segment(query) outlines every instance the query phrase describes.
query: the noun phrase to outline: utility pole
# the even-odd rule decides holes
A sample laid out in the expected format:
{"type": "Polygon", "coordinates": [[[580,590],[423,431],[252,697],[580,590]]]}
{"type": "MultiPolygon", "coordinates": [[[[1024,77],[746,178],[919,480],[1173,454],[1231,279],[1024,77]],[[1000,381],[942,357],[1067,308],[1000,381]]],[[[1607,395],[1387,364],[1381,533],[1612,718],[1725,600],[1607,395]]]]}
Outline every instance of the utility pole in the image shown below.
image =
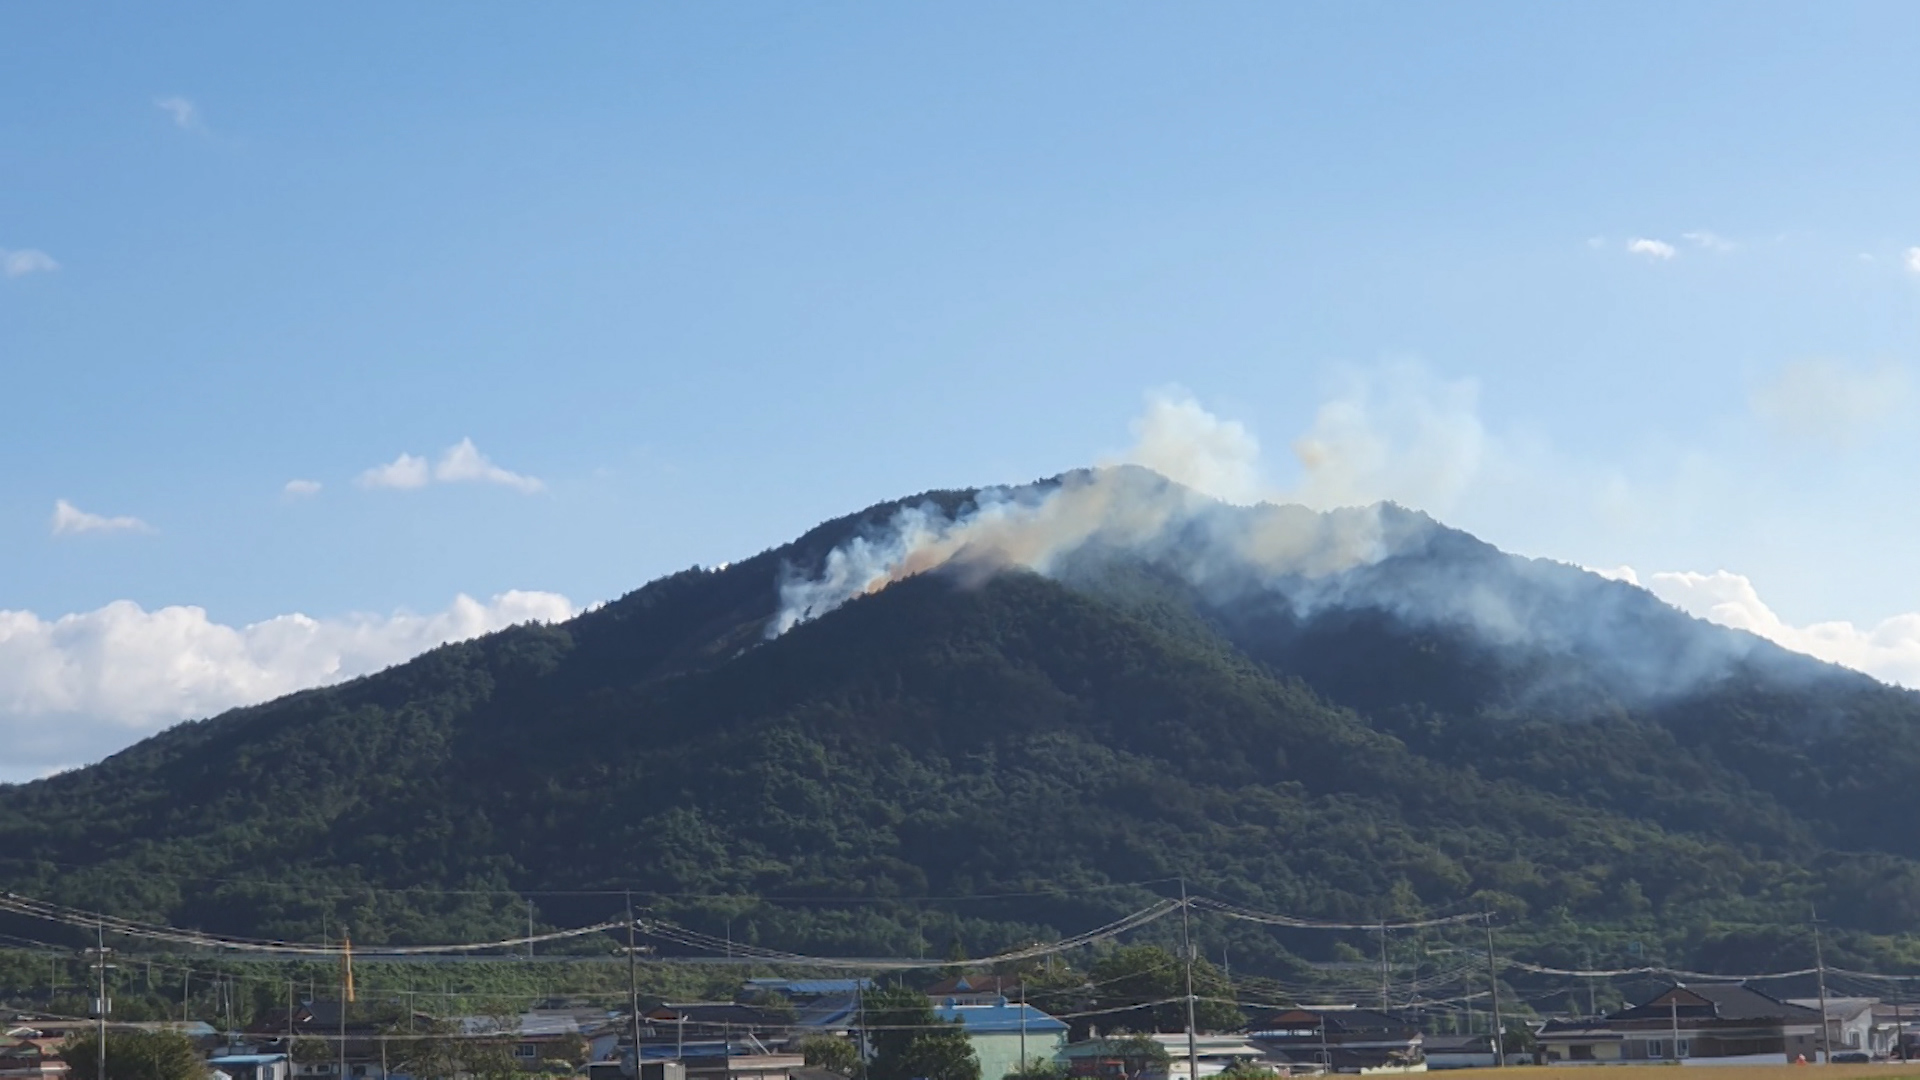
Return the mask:
{"type": "Polygon", "coordinates": [[[1183,948],[1185,965],[1186,1004],[1187,1020],[1188,1080],[1198,1080],[1196,1006],[1193,982],[1193,964],[1194,954],[1190,935],[1188,898],[1184,878],[1181,874],[1180,881],[1183,948]]]}
{"type": "MultiPolygon", "coordinates": [[[[348,1001],[351,995],[351,965],[350,952],[343,952],[343,963],[341,977],[338,1032],[339,1036],[338,1057],[338,1080],[347,1080],[347,1044],[346,1037],[348,1001]]],[[[350,950],[349,932],[347,926],[342,924],[343,947],[350,950]]]]}
{"type": "Polygon", "coordinates": [[[1496,1067],[1504,1068],[1506,1064],[1503,1041],[1503,1030],[1498,995],[1497,972],[1494,948],[1494,939],[1490,911],[1482,911],[1486,935],[1489,982],[1492,1016],[1492,1040],[1496,1067]]]}
{"type": "MultiPolygon", "coordinates": [[[[1672,1041],[1671,1055],[1676,1064],[1679,1062],[1679,1028],[1677,1016],[1677,993],[1669,991],[1671,1037],[1672,1041]]],[[[1680,984],[1676,983],[1674,987],[1676,991],[1680,984]]]]}
{"type": "Polygon", "coordinates": [[[534,959],[534,905],[530,899],[527,905],[527,959],[530,961],[534,959]]]}
{"type": "Polygon", "coordinates": [[[97,945],[94,951],[98,972],[98,994],[95,1004],[98,1019],[97,1028],[97,1080],[107,1080],[107,1016],[110,1005],[107,997],[106,980],[107,968],[107,952],[104,945],[104,921],[97,921],[97,945]]]}
{"type": "Polygon", "coordinates": [[[1821,1017],[1819,1031],[1820,1035],[1817,1052],[1822,1063],[1831,1064],[1831,1048],[1828,1025],[1828,1002],[1820,927],[1817,911],[1810,904],[1810,920],[1812,924],[1816,957],[1816,968],[1821,1017]]]}
{"type": "Polygon", "coordinates": [[[1023,1074],[1027,1068],[1026,1021],[1026,997],[1024,985],[1024,978],[1022,977],[1019,986],[1019,1069],[1023,1074]]]}
{"type": "Polygon", "coordinates": [[[1381,964],[1381,981],[1380,1002],[1382,1013],[1386,1012],[1390,1006],[1390,975],[1388,947],[1388,932],[1384,918],[1380,924],[1381,964]]]}
{"type": "Polygon", "coordinates": [[[860,1073],[859,1080],[868,1080],[868,1069],[867,1060],[868,1054],[867,1031],[864,1019],[864,1008],[866,989],[856,982],[856,1018],[858,1062],[860,1073]]]}
{"type": "Polygon", "coordinates": [[[634,1060],[634,1079],[638,1080],[641,1072],[641,1031],[637,989],[637,945],[635,936],[636,930],[630,889],[626,894],[626,902],[629,999],[634,1060]]]}

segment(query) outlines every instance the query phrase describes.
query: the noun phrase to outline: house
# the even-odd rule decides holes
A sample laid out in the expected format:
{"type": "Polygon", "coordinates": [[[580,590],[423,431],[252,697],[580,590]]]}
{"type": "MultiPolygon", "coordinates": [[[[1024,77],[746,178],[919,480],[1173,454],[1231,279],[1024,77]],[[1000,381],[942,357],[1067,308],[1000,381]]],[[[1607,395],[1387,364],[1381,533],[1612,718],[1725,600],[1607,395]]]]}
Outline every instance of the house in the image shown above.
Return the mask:
{"type": "Polygon", "coordinates": [[[1541,1064],[1599,1064],[1618,1063],[1623,1060],[1624,1035],[1607,1024],[1605,1018],[1577,1019],[1552,1018],[1547,1020],[1536,1036],[1536,1061],[1541,1064]]]}
{"type": "Polygon", "coordinates": [[[664,1077],[667,1073],[665,1066],[677,1065],[682,1069],[685,1080],[792,1080],[794,1072],[805,1068],[804,1055],[776,1052],[751,1035],[737,1039],[709,1040],[680,1043],[643,1043],[640,1063],[641,1078],[650,1078],[660,1066],[664,1077]]]}
{"type": "Polygon", "coordinates": [[[1920,1005],[1882,1002],[1873,1006],[1874,1025],[1883,1032],[1888,1045],[1888,1054],[1891,1059],[1905,1061],[1920,1059],[1920,1005]]]}
{"type": "Polygon", "coordinates": [[[981,1080],[1002,1080],[1008,1074],[1019,1070],[1023,1061],[1051,1061],[1065,1049],[1068,1028],[1065,1023],[1029,1005],[1008,1003],[1003,997],[991,1003],[962,1003],[952,1000],[935,1005],[934,1012],[941,1021],[960,1023],[980,1063],[981,1080]]]}
{"type": "Polygon", "coordinates": [[[1417,1026],[1400,1017],[1375,1010],[1336,1006],[1287,1008],[1255,1020],[1250,1027],[1250,1040],[1267,1051],[1272,1060],[1293,1070],[1316,1068],[1338,1073],[1371,1074],[1426,1071],[1423,1034],[1417,1026]]]}
{"type": "MultiPolygon", "coordinates": [[[[1874,1009],[1879,999],[1866,997],[1842,997],[1828,996],[1826,1003],[1828,1049],[1835,1054],[1851,1051],[1866,1054],[1875,1059],[1887,1057],[1893,1049],[1894,1032],[1890,1026],[1876,1027],[1874,1009]]],[[[1819,1012],[1821,1008],[1820,998],[1787,998],[1789,1003],[1819,1012]]]]}
{"type": "Polygon", "coordinates": [[[1820,1012],[1776,999],[1739,983],[1674,984],[1648,1001],[1597,1020],[1553,1021],[1538,1033],[1539,1059],[1548,1064],[1678,1061],[1712,1059],[1716,1064],[1793,1062],[1798,1059],[1815,1060],[1820,1012]]]}
{"type": "Polygon", "coordinates": [[[597,1009],[535,1008],[505,1020],[493,1017],[464,1017],[454,1021],[460,1033],[467,1036],[496,1035],[511,1042],[514,1061],[522,1069],[541,1070],[556,1065],[565,1065],[567,1071],[593,1060],[591,1036],[612,1025],[612,1013],[597,1009]]]}
{"type": "MultiPolygon", "coordinates": [[[[282,1009],[267,1013],[246,1030],[247,1040],[258,1052],[292,1055],[291,1080],[316,1080],[340,1077],[342,1055],[345,1061],[346,1077],[340,1080],[386,1080],[388,1053],[382,1023],[376,1022],[370,1010],[363,1011],[349,1004],[343,1027],[341,1002],[334,1000],[317,1000],[302,1003],[291,1010],[282,1009]],[[302,1061],[293,1053],[295,1044],[308,1039],[323,1041],[328,1048],[324,1059],[302,1061]]],[[[439,1022],[424,1014],[412,1014],[421,1025],[431,1025],[439,1022]]]]}
{"type": "Polygon", "coordinates": [[[44,1040],[11,1036],[0,1040],[0,1078],[7,1080],[58,1080],[66,1075],[69,1066],[58,1055],[57,1050],[44,1044],[44,1040]]]}
{"type": "Polygon", "coordinates": [[[991,1005],[1001,1000],[1021,1000],[1023,996],[1021,977],[1010,975],[974,974],[947,978],[926,988],[925,992],[936,1004],[949,1003],[968,1005],[991,1005]]]}
{"type": "Polygon", "coordinates": [[[746,1003],[754,1003],[776,995],[796,1004],[814,1001],[826,997],[843,997],[874,988],[873,980],[867,978],[847,979],[809,979],[754,978],[744,981],[739,998],[746,1003]]]}
{"type": "Polygon", "coordinates": [[[1422,1038],[1422,1049],[1429,1070],[1441,1070],[1461,1068],[1485,1068],[1495,1066],[1498,1062],[1492,1034],[1446,1035],[1424,1034],[1422,1038]]]}
{"type": "Polygon", "coordinates": [[[287,1054],[281,1053],[216,1055],[206,1062],[210,1068],[232,1080],[290,1080],[292,1073],[292,1063],[287,1054]]]}

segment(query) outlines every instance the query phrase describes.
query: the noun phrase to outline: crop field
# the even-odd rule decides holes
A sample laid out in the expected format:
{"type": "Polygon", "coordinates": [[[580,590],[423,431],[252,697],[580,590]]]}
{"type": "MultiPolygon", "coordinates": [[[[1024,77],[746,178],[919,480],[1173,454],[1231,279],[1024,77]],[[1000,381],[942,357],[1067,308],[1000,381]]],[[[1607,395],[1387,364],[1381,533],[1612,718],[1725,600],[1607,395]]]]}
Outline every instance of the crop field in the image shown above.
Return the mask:
{"type": "Polygon", "coordinates": [[[1804,1073],[1807,1080],[1848,1080],[1902,1076],[1920,1080],[1920,1060],[1890,1065],[1690,1065],[1680,1068],[1664,1065],[1521,1065],[1509,1068],[1449,1068],[1433,1075],[1464,1080],[1495,1080],[1505,1073],[1505,1080],[1517,1080],[1512,1070],[1517,1067],[1526,1080],[1602,1080],[1608,1076],[1643,1076],[1649,1072],[1660,1072],[1679,1080],[1785,1080],[1790,1077],[1796,1080],[1804,1073]]]}

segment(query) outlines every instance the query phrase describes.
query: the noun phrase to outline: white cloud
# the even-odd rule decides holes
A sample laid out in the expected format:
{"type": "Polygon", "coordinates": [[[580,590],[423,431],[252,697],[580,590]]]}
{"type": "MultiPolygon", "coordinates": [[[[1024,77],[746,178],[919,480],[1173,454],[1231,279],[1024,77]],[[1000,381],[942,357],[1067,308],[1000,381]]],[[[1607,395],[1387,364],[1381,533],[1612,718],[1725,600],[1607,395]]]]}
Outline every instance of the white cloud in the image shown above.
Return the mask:
{"type": "Polygon", "coordinates": [[[1700,248],[1718,252],[1729,252],[1735,250],[1737,246],[1734,242],[1709,231],[1697,230],[1683,233],[1681,238],[1700,248]]]}
{"type": "Polygon", "coordinates": [[[523,493],[532,494],[544,490],[544,483],[536,478],[515,473],[498,466],[479,451],[470,438],[464,438],[461,442],[447,449],[434,469],[434,478],[441,482],[473,482],[490,483],[510,487],[523,493]]]}
{"type": "Polygon", "coordinates": [[[1893,363],[1866,367],[1825,359],[1790,362],[1750,393],[1749,404],[1754,414],[1778,434],[1827,442],[1848,442],[1858,439],[1872,428],[1893,418],[1908,402],[1910,387],[1907,369],[1893,363]]]}
{"type": "Polygon", "coordinates": [[[437,462],[430,465],[426,458],[403,453],[393,462],[365,470],[355,481],[363,487],[402,489],[416,489],[432,483],[489,483],[508,487],[526,494],[533,494],[545,490],[542,480],[501,468],[477,448],[470,438],[463,438],[460,442],[446,449],[437,462]]]}
{"type": "Polygon", "coordinates": [[[1628,253],[1640,255],[1659,260],[1669,260],[1676,256],[1676,250],[1672,244],[1655,239],[1643,238],[1633,238],[1625,245],[1628,253]]]}
{"type": "MultiPolygon", "coordinates": [[[[1842,620],[1795,626],[1785,622],[1762,599],[1747,577],[1722,570],[1709,574],[1690,572],[1664,572],[1652,574],[1643,585],[1661,599],[1687,613],[1732,628],[1746,630],[1786,648],[1865,673],[1885,681],[1909,687],[1920,687],[1920,614],[1910,613],[1890,617],[1871,627],[1860,627],[1842,620]]],[[[1631,568],[1623,568],[1633,581],[1631,568]]]]}
{"type": "Polygon", "coordinates": [[[156,99],[154,103],[155,107],[167,113],[177,127],[186,130],[203,130],[204,126],[194,102],[183,96],[176,95],[156,99]]]}
{"type": "Polygon", "coordinates": [[[1905,250],[1903,259],[1906,269],[1915,273],[1920,273],[1920,247],[1910,247],[1905,250]]]}
{"type": "Polygon", "coordinates": [[[106,516],[83,511],[64,499],[58,499],[51,520],[51,531],[53,535],[71,535],[92,532],[151,531],[151,527],[140,518],[129,516],[106,516]]]}
{"type": "Polygon", "coordinates": [[[6,278],[19,278],[30,274],[50,272],[59,269],[59,263],[42,250],[27,248],[29,249],[0,249],[0,271],[6,278]]]}
{"type": "Polygon", "coordinates": [[[175,606],[148,611],[127,600],[91,611],[45,620],[30,612],[0,610],[0,734],[10,749],[0,779],[27,780],[78,761],[93,761],[174,723],[377,671],[437,646],[528,621],[550,622],[568,618],[577,611],[567,598],[553,593],[512,591],[483,603],[461,594],[441,613],[316,619],[295,613],[240,627],[216,623],[199,607],[175,606]]]}
{"type": "Polygon", "coordinates": [[[363,487],[375,488],[412,489],[426,486],[431,481],[431,472],[426,458],[403,453],[393,462],[367,469],[357,477],[356,482],[363,487]]]}
{"type": "Polygon", "coordinates": [[[323,485],[318,481],[307,479],[291,479],[283,487],[283,494],[289,497],[305,497],[315,495],[321,490],[323,485]]]}

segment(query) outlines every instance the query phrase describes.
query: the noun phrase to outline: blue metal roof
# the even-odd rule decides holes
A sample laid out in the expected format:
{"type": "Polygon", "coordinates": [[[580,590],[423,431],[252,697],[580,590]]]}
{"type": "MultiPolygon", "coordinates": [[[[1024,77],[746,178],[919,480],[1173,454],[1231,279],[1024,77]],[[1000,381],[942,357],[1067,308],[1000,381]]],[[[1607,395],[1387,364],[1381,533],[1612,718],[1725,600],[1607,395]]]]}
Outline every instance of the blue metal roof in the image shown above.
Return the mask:
{"type": "Polygon", "coordinates": [[[981,1005],[939,1004],[934,1009],[937,1016],[945,1022],[960,1021],[968,1033],[1016,1033],[1022,1029],[1022,1018],[1024,1014],[1024,1029],[1028,1034],[1063,1032],[1069,1029],[1065,1023],[1029,1005],[1003,1003],[981,1005]]]}
{"type": "Polygon", "coordinates": [[[248,1054],[213,1057],[208,1060],[208,1064],[218,1066],[223,1064],[244,1065],[265,1065],[287,1060],[287,1055],[283,1053],[275,1054],[248,1054]]]}
{"type": "Polygon", "coordinates": [[[872,988],[874,984],[870,979],[830,979],[794,980],[775,978],[756,978],[747,980],[747,984],[757,990],[780,993],[789,996],[814,996],[832,994],[846,994],[872,988]]]}

